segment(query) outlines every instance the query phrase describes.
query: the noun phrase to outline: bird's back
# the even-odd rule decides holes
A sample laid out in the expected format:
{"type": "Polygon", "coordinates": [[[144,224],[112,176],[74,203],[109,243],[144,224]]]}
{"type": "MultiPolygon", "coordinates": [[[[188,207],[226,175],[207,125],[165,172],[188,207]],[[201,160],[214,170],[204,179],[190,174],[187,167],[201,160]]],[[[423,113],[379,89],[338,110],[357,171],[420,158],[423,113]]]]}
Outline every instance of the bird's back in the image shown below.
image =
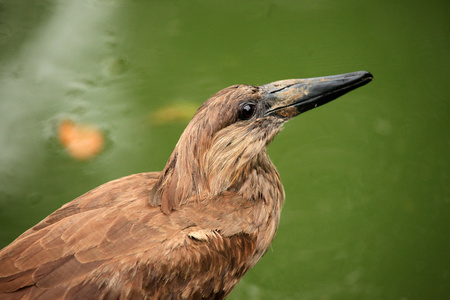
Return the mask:
{"type": "MultiPolygon", "coordinates": [[[[159,173],[144,173],[129,176],[109,182],[89,192],[66,204],[20,236],[12,243],[0,251],[0,294],[0,299],[19,298],[26,295],[30,300],[41,294],[43,299],[46,293],[56,294],[83,279],[96,268],[115,259],[112,257],[105,257],[99,260],[92,257],[87,261],[81,254],[96,249],[100,251],[107,251],[101,248],[102,242],[112,238],[119,233],[120,222],[130,211],[122,210],[136,200],[145,198],[159,173]]],[[[147,207],[147,210],[156,212],[157,208],[147,207]]],[[[119,253],[121,249],[117,248],[113,250],[119,253]]]]}

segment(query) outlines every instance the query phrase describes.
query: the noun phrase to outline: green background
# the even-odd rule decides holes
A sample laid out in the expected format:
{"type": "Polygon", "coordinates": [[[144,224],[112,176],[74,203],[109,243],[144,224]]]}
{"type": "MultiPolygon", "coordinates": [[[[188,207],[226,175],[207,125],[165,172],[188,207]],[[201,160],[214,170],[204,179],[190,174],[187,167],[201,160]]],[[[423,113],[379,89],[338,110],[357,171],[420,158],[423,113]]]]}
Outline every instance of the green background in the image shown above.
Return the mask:
{"type": "Polygon", "coordinates": [[[154,113],[165,107],[179,108],[184,112],[199,105],[218,90],[237,83],[258,85],[281,79],[314,77],[364,70],[374,73],[374,82],[334,102],[300,116],[290,122],[269,148],[269,154],[280,172],[287,196],[278,233],[268,253],[243,279],[229,299],[450,299],[450,166],[449,73],[450,1],[367,1],[355,0],[333,1],[318,0],[298,1],[120,1],[116,0],[48,1],[0,0],[0,246],[5,246],[20,234],[66,202],[107,181],[137,172],[162,170],[188,119],[153,123],[154,113]],[[107,134],[106,150],[88,162],[75,161],[59,146],[56,125],[64,118],[97,126],[107,134]]]}

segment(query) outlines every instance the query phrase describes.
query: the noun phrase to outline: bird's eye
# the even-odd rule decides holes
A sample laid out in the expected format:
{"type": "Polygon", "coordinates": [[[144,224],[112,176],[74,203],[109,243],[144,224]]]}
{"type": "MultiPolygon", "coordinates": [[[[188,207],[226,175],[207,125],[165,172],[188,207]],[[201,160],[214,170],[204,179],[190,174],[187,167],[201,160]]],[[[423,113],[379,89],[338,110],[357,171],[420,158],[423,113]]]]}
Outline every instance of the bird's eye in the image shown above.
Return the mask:
{"type": "Polygon", "coordinates": [[[242,120],[247,120],[251,118],[255,113],[256,109],[256,105],[251,103],[247,103],[243,105],[242,106],[240,110],[239,117],[242,120]]]}

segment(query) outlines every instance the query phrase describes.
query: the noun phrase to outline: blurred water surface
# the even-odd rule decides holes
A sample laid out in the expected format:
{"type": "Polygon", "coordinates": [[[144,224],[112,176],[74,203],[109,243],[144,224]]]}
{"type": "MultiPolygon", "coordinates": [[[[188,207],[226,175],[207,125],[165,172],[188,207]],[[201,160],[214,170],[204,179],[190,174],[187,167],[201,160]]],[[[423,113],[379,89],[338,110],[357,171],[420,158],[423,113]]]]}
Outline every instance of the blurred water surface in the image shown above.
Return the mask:
{"type": "Polygon", "coordinates": [[[270,250],[257,266],[247,274],[229,299],[450,299],[449,188],[450,146],[448,93],[449,3],[444,1],[234,1],[132,1],[94,0],[72,1],[0,1],[0,246],[6,245],[25,230],[68,201],[107,181],[134,173],[161,170],[195,108],[220,89],[236,83],[261,84],[286,78],[303,78],[365,70],[374,73],[374,82],[334,102],[292,120],[269,148],[269,152],[282,177],[287,197],[278,234],[270,250]],[[102,153],[87,161],[74,160],[59,144],[58,124],[65,119],[94,126],[103,133],[106,142],[102,153]]]}

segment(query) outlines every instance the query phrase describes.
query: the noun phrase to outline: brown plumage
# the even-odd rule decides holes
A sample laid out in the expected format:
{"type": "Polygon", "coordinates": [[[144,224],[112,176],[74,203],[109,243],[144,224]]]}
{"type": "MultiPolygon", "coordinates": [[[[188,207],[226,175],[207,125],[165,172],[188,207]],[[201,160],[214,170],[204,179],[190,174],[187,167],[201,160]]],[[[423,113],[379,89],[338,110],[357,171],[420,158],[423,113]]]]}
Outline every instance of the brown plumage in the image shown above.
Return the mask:
{"type": "Polygon", "coordinates": [[[279,222],[284,193],[278,173],[267,155],[266,148],[286,121],[300,113],[333,100],[343,94],[370,81],[373,76],[365,71],[348,74],[302,80],[284,80],[260,86],[238,85],[227,88],[214,95],[200,107],[183,133],[163,171],[137,174],[112,181],[100,186],[70,202],[24,233],[0,252],[0,299],[223,299],[228,295],[242,277],[266,252],[275,235],[279,222]]]}

